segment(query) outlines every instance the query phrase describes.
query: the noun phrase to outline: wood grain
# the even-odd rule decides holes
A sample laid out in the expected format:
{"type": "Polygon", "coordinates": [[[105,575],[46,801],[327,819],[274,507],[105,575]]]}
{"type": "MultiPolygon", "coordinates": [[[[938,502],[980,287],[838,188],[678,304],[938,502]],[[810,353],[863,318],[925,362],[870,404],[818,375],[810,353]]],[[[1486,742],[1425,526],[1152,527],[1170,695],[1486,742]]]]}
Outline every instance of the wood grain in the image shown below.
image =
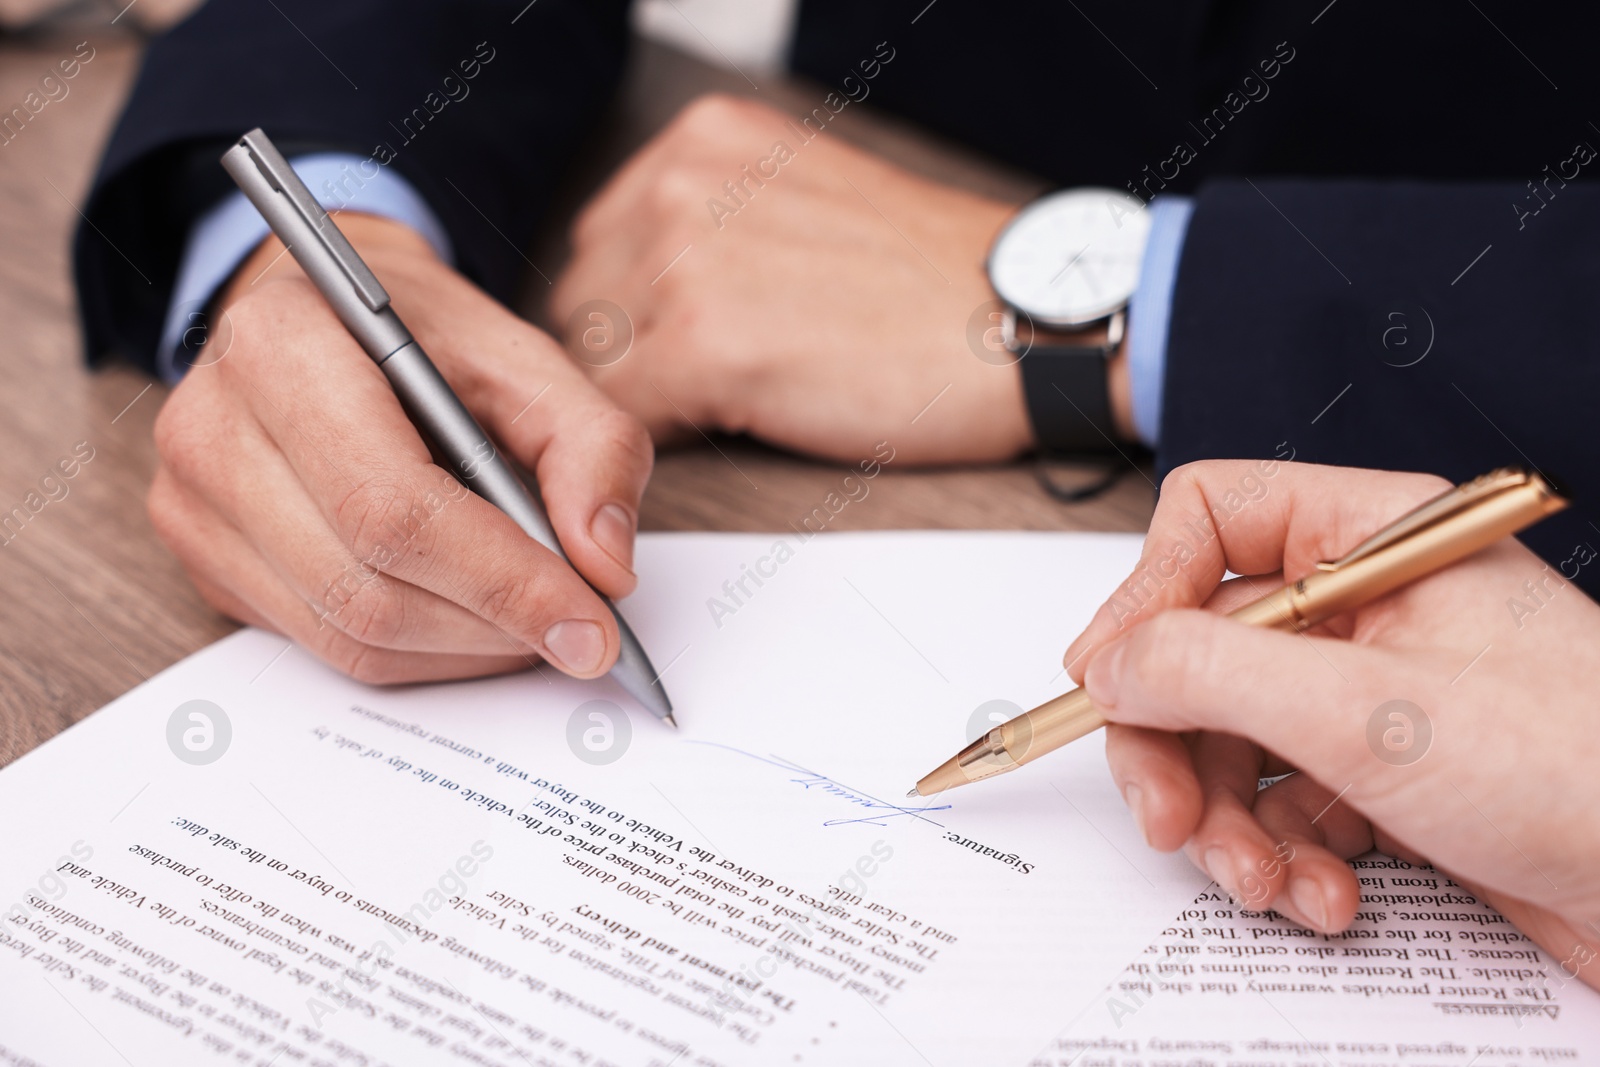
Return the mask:
{"type": "MultiPolygon", "coordinates": [[[[68,245],[96,160],[135,73],[140,45],[127,36],[89,35],[97,54],[73,82],[70,95],[42,110],[18,137],[0,149],[0,516],[21,505],[28,517],[0,534],[0,765],[9,762],[151,675],[231,631],[235,625],[206,608],[145,518],[144,496],[156,464],[150,430],[167,388],[128,368],[88,371],[83,364],[69,273],[68,245]],[[71,479],[60,479],[57,465],[78,450],[93,450],[71,479]],[[49,499],[39,481],[54,473],[50,487],[61,498],[49,499]]],[[[1102,498],[1082,505],[1059,505],[1038,487],[1030,464],[936,471],[886,468],[866,498],[842,510],[830,529],[983,528],[1140,530],[1147,522],[1154,497],[1147,470],[1129,474],[1102,498]]],[[[846,469],[789,456],[745,440],[720,440],[662,455],[641,513],[644,530],[787,530],[838,488],[846,469]]],[[[571,184],[552,207],[552,219],[566,218],[608,170],[694,96],[705,91],[753,92],[741,78],[648,43],[636,49],[624,93],[576,167],[571,184]]],[[[1040,188],[1030,177],[1006,171],[857,107],[837,122],[839,133],[917,171],[994,196],[1021,201],[1040,188]]],[[[86,34],[0,42],[0,103],[8,109],[86,34]]],[[[822,97],[820,87],[774,82],[759,89],[766,101],[804,111],[822,97]]],[[[538,263],[558,264],[565,255],[559,223],[534,248],[538,263]]],[[[537,322],[545,294],[531,285],[519,307],[537,322]]],[[[119,249],[138,267],[140,249],[119,249]]]]}

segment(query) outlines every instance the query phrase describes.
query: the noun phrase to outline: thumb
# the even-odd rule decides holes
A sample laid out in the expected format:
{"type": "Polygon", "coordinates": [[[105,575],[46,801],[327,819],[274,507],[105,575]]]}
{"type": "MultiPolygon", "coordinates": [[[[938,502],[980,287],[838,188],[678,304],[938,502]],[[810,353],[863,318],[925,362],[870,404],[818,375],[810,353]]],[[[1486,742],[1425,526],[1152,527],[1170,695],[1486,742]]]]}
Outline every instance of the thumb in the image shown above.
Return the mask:
{"type": "Polygon", "coordinates": [[[496,411],[489,421],[500,441],[534,472],[552,526],[572,564],[597,590],[616,599],[630,594],[636,585],[633,560],[640,504],[653,467],[653,446],[641,423],[608,400],[575,369],[564,365],[552,368],[534,368],[517,396],[532,397],[515,416],[509,404],[496,411]]]}
{"type": "Polygon", "coordinates": [[[1210,730],[1246,737],[1320,778],[1339,776],[1345,781],[1372,769],[1372,754],[1367,743],[1367,722],[1376,706],[1404,695],[1406,668],[1387,653],[1340,640],[1255,628],[1204,610],[1170,610],[1153,617],[1096,654],[1086,668],[1085,686],[1095,705],[1109,721],[1169,731],[1210,730]]]}
{"type": "Polygon", "coordinates": [[[591,403],[564,412],[537,462],[537,474],[553,525],[576,568],[600,590],[616,599],[628,595],[636,584],[633,559],[640,504],[653,467],[653,445],[640,421],[610,404],[585,382],[581,384],[592,393],[591,403]]]}

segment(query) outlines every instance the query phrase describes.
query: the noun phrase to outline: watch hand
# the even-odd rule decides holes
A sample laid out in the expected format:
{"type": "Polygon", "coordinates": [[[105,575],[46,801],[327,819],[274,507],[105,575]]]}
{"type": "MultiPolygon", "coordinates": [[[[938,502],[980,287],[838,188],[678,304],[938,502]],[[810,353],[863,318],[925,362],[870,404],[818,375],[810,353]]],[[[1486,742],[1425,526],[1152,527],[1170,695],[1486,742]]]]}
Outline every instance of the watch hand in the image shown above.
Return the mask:
{"type": "Polygon", "coordinates": [[[1080,272],[1088,285],[1095,299],[1101,299],[1101,286],[1097,283],[1098,273],[1091,270],[1090,262],[1085,262],[1082,267],[1080,272]]]}
{"type": "Polygon", "coordinates": [[[1051,280],[1051,286],[1055,285],[1060,279],[1069,270],[1082,259],[1092,245],[1085,245],[1051,280]]]}

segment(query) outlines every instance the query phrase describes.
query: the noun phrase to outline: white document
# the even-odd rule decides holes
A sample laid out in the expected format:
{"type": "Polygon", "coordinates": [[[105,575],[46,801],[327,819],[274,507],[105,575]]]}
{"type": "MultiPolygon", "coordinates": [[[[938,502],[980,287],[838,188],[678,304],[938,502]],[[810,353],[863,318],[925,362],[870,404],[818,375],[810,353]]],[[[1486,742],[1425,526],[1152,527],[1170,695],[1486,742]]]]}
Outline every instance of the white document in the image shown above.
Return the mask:
{"type": "Polygon", "coordinates": [[[1283,920],[1234,910],[1183,860],[1146,849],[1108,778],[1099,741],[1085,740],[1017,774],[935,800],[904,800],[906,787],[968,739],[992,700],[1028,707],[1066,688],[1059,653],[1137,557],[1138,538],[1110,535],[832,534],[815,538],[670,534],[640,539],[641,592],[625,606],[678,705],[678,732],[637,711],[611,682],[573,683],[547,669],[463,684],[375,690],[346,680],[271,634],[247,630],[170,669],[1,772],[0,1064],[513,1065],[1411,1063],[1484,1066],[1578,1061],[1600,1041],[1600,1001],[1480,905],[1430,872],[1372,867],[1374,894],[1450,894],[1446,904],[1374,904],[1349,938],[1300,937],[1283,920]]]}

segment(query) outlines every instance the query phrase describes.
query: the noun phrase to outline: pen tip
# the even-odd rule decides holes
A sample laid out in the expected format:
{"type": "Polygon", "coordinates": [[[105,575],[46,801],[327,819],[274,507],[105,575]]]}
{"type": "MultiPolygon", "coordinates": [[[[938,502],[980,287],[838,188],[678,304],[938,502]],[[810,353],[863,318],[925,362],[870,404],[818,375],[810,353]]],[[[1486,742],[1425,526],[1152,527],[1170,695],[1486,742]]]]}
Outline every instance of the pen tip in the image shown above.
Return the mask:
{"type": "Polygon", "coordinates": [[[672,713],[668,712],[661,720],[675,729],[679,726],[678,725],[672,713]]]}
{"type": "Polygon", "coordinates": [[[918,788],[914,787],[906,794],[906,798],[914,798],[920,796],[918,788]]]}

